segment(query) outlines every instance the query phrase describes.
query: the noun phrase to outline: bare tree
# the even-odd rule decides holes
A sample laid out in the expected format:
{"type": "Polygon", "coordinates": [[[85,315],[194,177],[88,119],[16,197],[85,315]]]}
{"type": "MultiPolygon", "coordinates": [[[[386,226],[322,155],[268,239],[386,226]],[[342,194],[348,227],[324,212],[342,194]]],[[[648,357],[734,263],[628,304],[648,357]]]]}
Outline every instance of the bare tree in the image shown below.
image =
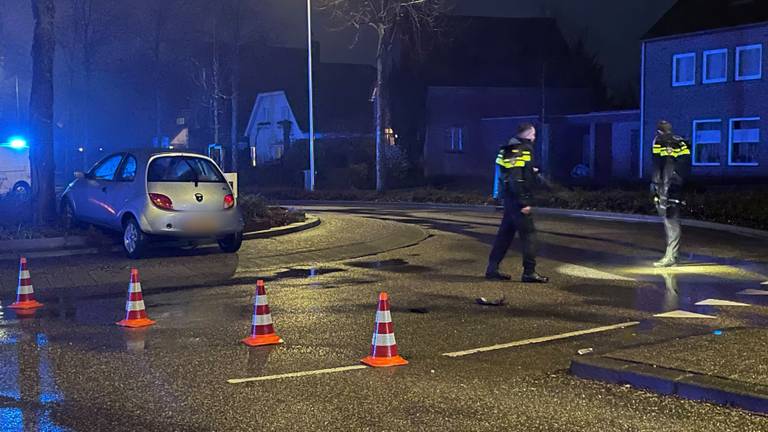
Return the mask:
{"type": "MultiPolygon", "coordinates": [[[[220,51],[220,42],[218,36],[218,21],[215,17],[211,22],[210,31],[210,54],[201,62],[193,58],[192,61],[193,80],[199,91],[198,101],[201,107],[207,111],[209,120],[213,130],[213,144],[219,144],[221,139],[221,117],[223,109],[223,102],[232,97],[223,92],[223,80],[222,65],[220,51]]],[[[220,161],[223,165],[224,161],[220,161]]]]}
{"type": "Polygon", "coordinates": [[[53,151],[53,96],[53,73],[55,46],[55,9],[54,0],[31,0],[34,23],[32,54],[33,62],[29,113],[30,117],[31,138],[30,158],[32,181],[34,220],[40,224],[53,222],[56,216],[54,174],[55,170],[53,151]]]}
{"type": "Polygon", "coordinates": [[[113,5],[95,0],[67,0],[58,2],[61,7],[58,14],[61,26],[57,29],[58,35],[57,41],[63,52],[66,66],[66,132],[70,145],[75,144],[66,150],[64,162],[67,166],[75,146],[90,149],[94,134],[92,129],[94,85],[94,75],[97,69],[105,64],[106,49],[121,33],[121,11],[113,5]]]}
{"type": "Polygon", "coordinates": [[[367,28],[374,31],[377,37],[377,46],[376,59],[377,77],[375,89],[375,126],[376,148],[376,189],[382,192],[385,188],[384,147],[385,109],[387,90],[385,78],[385,69],[390,64],[392,51],[395,43],[399,38],[410,37],[418,38],[422,32],[436,27],[436,20],[451,9],[451,2],[446,0],[319,0],[318,9],[328,11],[334,20],[340,23],[343,28],[352,28],[357,31],[353,44],[357,42],[360,32],[367,28]]]}

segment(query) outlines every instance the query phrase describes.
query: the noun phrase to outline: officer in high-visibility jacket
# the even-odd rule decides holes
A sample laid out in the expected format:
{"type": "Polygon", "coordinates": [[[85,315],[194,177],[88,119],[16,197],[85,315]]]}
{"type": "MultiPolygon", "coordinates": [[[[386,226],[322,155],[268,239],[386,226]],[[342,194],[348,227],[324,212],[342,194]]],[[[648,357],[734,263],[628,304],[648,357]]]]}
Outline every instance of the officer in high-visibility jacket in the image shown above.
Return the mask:
{"type": "Polygon", "coordinates": [[[499,272],[499,265],[504,258],[514,238],[515,234],[519,231],[522,244],[523,266],[522,282],[533,283],[547,283],[549,278],[539,275],[536,271],[536,232],[532,216],[533,195],[531,191],[537,171],[533,166],[533,144],[536,138],[536,131],[533,125],[526,123],[519,126],[517,135],[509,141],[507,145],[501,147],[497,155],[496,164],[500,172],[499,179],[499,190],[504,202],[504,214],[490,255],[485,277],[491,280],[510,280],[512,276],[499,272]]]}
{"type": "Polygon", "coordinates": [[[653,265],[657,267],[670,267],[678,264],[678,256],[681,238],[681,228],[679,219],[681,207],[685,205],[682,194],[682,190],[685,178],[690,174],[691,156],[690,149],[685,139],[673,133],[672,126],[668,121],[662,120],[657,123],[657,131],[652,145],[653,161],[653,173],[651,186],[652,198],[657,208],[658,214],[663,218],[666,237],[666,251],[664,256],[653,265]]]}

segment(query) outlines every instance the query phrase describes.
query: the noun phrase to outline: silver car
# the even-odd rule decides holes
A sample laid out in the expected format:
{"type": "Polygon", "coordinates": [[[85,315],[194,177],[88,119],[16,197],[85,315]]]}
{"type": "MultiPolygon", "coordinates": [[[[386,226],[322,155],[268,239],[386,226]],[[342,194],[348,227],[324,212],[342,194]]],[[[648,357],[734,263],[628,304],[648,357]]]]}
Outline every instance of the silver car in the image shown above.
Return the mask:
{"type": "Polygon", "coordinates": [[[82,221],[122,232],[124,249],[129,258],[139,258],[146,249],[148,243],[153,237],[200,238],[216,238],[221,249],[226,252],[236,252],[242,244],[243,219],[229,184],[213,160],[198,154],[152,150],[140,150],[111,154],[100,161],[87,173],[75,173],[76,178],[64,191],[61,203],[62,219],[67,226],[82,221]]]}

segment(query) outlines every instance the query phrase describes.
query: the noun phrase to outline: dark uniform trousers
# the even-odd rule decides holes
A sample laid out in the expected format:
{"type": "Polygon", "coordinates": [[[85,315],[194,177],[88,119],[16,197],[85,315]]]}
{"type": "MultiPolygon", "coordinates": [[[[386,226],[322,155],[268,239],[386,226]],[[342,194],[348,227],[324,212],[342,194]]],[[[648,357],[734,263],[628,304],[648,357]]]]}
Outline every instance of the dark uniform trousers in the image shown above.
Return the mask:
{"type": "Polygon", "coordinates": [[[516,233],[519,232],[522,245],[523,265],[525,275],[535,273],[537,248],[536,231],[532,216],[521,213],[521,208],[517,201],[507,196],[504,201],[504,213],[490,256],[488,270],[493,271],[497,270],[512,243],[516,233]]]}

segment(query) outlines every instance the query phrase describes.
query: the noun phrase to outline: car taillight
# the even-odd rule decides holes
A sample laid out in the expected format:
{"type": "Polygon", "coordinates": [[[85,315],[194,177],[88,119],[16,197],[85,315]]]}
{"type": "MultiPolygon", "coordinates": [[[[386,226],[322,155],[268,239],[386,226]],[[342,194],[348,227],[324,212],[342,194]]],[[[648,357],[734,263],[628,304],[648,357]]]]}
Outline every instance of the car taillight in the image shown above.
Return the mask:
{"type": "Polygon", "coordinates": [[[229,209],[233,207],[235,203],[234,195],[230,194],[225,195],[223,202],[224,208],[225,209],[229,209]]]}
{"type": "Polygon", "coordinates": [[[167,196],[162,194],[154,193],[149,193],[150,199],[154,205],[158,208],[166,210],[173,210],[173,204],[171,199],[167,196]]]}

